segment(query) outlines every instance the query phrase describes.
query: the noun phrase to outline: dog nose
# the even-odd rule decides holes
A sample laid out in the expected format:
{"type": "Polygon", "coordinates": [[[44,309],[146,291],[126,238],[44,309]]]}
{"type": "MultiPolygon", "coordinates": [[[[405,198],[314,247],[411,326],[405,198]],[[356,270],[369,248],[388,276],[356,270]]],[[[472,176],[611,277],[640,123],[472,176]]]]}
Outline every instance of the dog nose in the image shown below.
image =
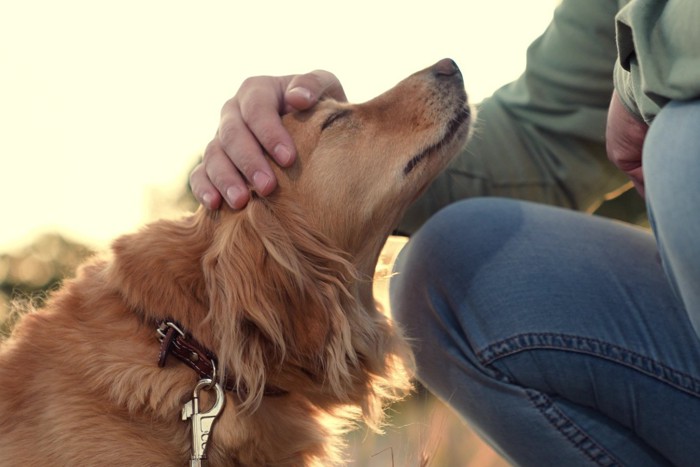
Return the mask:
{"type": "Polygon", "coordinates": [[[459,69],[455,62],[451,59],[445,58],[436,63],[433,67],[433,73],[438,77],[443,76],[448,77],[453,76],[460,73],[459,69]]]}

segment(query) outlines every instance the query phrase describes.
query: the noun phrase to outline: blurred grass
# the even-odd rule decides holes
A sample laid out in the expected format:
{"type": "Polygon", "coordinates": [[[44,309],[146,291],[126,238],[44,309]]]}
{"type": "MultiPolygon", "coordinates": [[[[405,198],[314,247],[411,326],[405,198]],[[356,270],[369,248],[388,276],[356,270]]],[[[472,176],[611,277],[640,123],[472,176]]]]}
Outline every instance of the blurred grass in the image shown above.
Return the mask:
{"type": "Polygon", "coordinates": [[[15,252],[0,254],[0,339],[7,336],[15,318],[12,314],[11,302],[30,303],[34,306],[41,306],[45,298],[51,291],[60,286],[61,281],[68,277],[74,275],[76,268],[88,257],[93,254],[92,250],[80,243],[69,240],[58,234],[46,234],[39,237],[24,247],[15,252]]]}
{"type": "Polygon", "coordinates": [[[424,390],[420,390],[416,394],[390,408],[390,424],[382,435],[370,433],[364,428],[350,434],[348,440],[350,455],[354,460],[347,464],[352,467],[439,467],[462,466],[487,467],[504,467],[509,465],[489,447],[464,423],[446,406],[424,390]]]}

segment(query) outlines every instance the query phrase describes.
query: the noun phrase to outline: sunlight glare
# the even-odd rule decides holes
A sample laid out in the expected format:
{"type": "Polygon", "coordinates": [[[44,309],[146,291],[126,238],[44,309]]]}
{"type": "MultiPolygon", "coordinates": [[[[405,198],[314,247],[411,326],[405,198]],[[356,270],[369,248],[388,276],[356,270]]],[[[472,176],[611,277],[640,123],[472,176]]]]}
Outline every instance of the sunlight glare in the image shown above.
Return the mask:
{"type": "Polygon", "coordinates": [[[552,0],[476,2],[431,1],[418,7],[396,1],[381,2],[362,0],[329,10],[329,2],[234,2],[218,0],[193,3],[164,0],[109,2],[39,0],[9,3],[0,9],[0,120],[0,195],[4,201],[4,217],[0,234],[0,251],[24,245],[41,232],[58,231],[99,250],[118,234],[132,230],[160,213],[148,207],[154,192],[178,193],[185,189],[188,173],[216,130],[220,108],[247,76],[262,74],[292,74],[323,68],[334,72],[342,81],[349,99],[362,102],[387,89],[406,76],[449,55],[460,64],[472,101],[481,99],[523,71],[526,46],[547,26],[556,2],[552,0]]]}

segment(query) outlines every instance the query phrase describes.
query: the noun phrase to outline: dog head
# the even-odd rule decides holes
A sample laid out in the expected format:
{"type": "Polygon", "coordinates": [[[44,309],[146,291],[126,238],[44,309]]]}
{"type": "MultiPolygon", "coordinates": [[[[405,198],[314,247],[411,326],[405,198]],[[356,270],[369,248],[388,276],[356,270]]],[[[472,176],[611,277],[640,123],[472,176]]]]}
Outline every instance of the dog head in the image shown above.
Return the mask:
{"type": "Polygon", "coordinates": [[[291,168],[277,168],[278,189],[268,198],[255,197],[243,211],[222,213],[215,242],[204,261],[211,302],[210,323],[220,331],[221,356],[230,356],[226,366],[252,390],[250,403],[257,404],[262,396],[262,383],[273,378],[282,387],[295,379],[312,392],[322,387],[339,399],[352,403],[353,395],[376,387],[376,379],[388,378],[395,357],[404,351],[397,332],[386,318],[375,310],[371,294],[371,277],[382,246],[411,201],[421,193],[464,144],[468,131],[470,114],[460,72],[452,60],[444,60],[407,78],[394,88],[367,103],[351,104],[326,99],[310,110],[285,116],[283,122],[297,145],[298,159],[291,168]]]}
{"type": "Polygon", "coordinates": [[[298,157],[293,167],[277,170],[278,189],[266,198],[254,195],[248,206],[240,212],[225,208],[213,213],[202,209],[188,220],[156,223],[144,232],[118,240],[115,244],[115,280],[130,304],[152,318],[173,317],[218,355],[220,370],[246,388],[239,409],[252,412],[261,403],[266,383],[301,395],[327,411],[340,404],[361,406],[370,424],[380,418],[380,402],[396,388],[407,388],[410,351],[391,321],[374,307],[371,282],[381,247],[407,207],[463,146],[468,133],[470,114],[460,72],[452,60],[444,60],[404,80],[381,96],[360,105],[324,100],[308,111],[285,115],[283,122],[295,141],[298,157]]]}
{"type": "Polygon", "coordinates": [[[343,250],[349,253],[354,263],[368,273],[373,269],[379,249],[408,206],[427,186],[463,145],[469,126],[470,113],[460,72],[452,60],[444,60],[409,77],[389,91],[364,104],[349,104],[326,100],[307,112],[289,114],[283,119],[299,150],[299,161],[290,169],[277,169],[280,195],[293,200],[307,211],[310,223],[343,250]]]}

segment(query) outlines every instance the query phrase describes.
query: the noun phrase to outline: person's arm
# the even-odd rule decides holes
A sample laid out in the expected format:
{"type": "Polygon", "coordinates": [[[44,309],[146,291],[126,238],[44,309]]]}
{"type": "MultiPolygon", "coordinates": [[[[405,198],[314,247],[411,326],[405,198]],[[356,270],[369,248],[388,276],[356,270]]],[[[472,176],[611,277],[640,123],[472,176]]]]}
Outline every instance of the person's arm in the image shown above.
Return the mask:
{"type": "Polygon", "coordinates": [[[630,177],[640,194],[645,195],[643,168],[643,145],[648,126],[662,107],[671,100],[686,100],[700,97],[700,33],[697,26],[700,22],[700,3],[694,0],[637,0],[629,3],[617,16],[617,40],[619,57],[615,69],[615,83],[616,91],[611,102],[608,120],[607,144],[609,159],[630,177]]]}
{"type": "Polygon", "coordinates": [[[615,86],[622,102],[628,110],[647,123],[651,122],[662,106],[672,100],[687,100],[700,97],[700,3],[696,0],[631,0],[616,17],[619,55],[615,70],[615,86]]]}
{"type": "Polygon", "coordinates": [[[398,233],[411,234],[437,210],[454,201],[475,196],[500,196],[537,201],[582,210],[590,210],[598,204],[606,193],[617,189],[627,181],[624,176],[607,160],[605,142],[606,117],[613,89],[612,75],[616,58],[615,35],[615,16],[618,10],[618,0],[564,0],[558,8],[548,29],[528,49],[526,71],[518,80],[500,89],[479,105],[474,132],[462,153],[409,210],[399,226],[398,233]]]}

